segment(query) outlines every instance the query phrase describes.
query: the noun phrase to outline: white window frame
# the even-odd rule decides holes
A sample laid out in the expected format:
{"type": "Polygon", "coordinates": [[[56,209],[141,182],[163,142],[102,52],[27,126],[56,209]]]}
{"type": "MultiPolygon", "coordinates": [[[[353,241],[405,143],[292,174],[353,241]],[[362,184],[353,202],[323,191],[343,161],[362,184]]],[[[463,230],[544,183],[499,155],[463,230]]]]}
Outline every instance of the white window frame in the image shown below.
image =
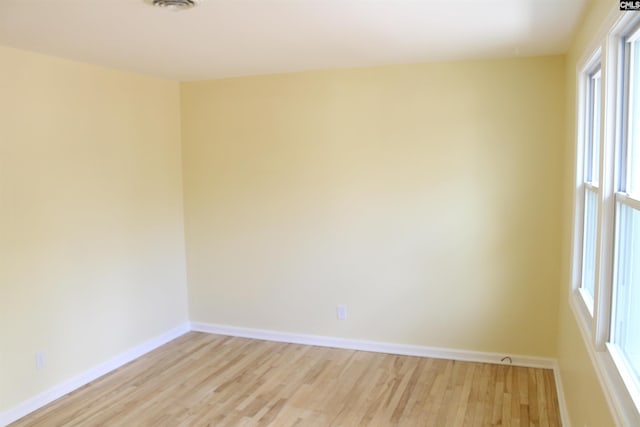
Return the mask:
{"type": "Polygon", "coordinates": [[[625,116],[626,100],[621,98],[625,75],[622,71],[624,38],[640,26],[640,14],[617,11],[617,3],[577,66],[576,168],[574,192],[574,205],[572,269],[572,283],[569,301],[616,423],[622,426],[640,425],[640,385],[615,346],[609,343],[611,327],[611,307],[615,268],[615,246],[616,200],[620,201],[623,196],[615,193],[620,178],[614,175],[615,166],[620,163],[620,148],[624,138],[620,119],[625,116]],[[584,228],[584,161],[587,119],[586,102],[586,80],[592,73],[598,60],[601,64],[602,82],[600,139],[599,192],[595,284],[593,306],[584,294],[589,294],[580,288],[582,281],[582,247],[584,228]]]}
{"type": "MultiPolygon", "coordinates": [[[[598,195],[598,218],[600,214],[600,201],[601,195],[600,184],[586,179],[587,158],[591,156],[590,148],[594,138],[592,133],[593,125],[592,121],[593,117],[592,104],[595,94],[591,93],[591,83],[592,77],[596,72],[601,74],[601,87],[604,86],[602,63],[602,50],[599,46],[581,66],[578,75],[578,121],[576,167],[574,227],[574,254],[573,259],[574,271],[572,283],[575,291],[581,299],[580,309],[584,317],[591,318],[594,313],[594,303],[596,291],[594,287],[594,295],[589,294],[583,287],[585,226],[584,221],[586,192],[590,191],[598,195]]],[[[596,288],[598,281],[598,256],[596,252],[595,265],[596,269],[594,279],[596,288]]],[[[600,165],[595,165],[591,162],[591,168],[598,168],[598,176],[601,181],[601,171],[600,165]]],[[[601,90],[600,99],[602,104],[601,116],[604,112],[604,101],[601,90]]],[[[598,237],[600,233],[596,229],[596,251],[599,246],[598,237]]],[[[598,140],[602,141],[602,125],[598,140]]],[[[602,152],[599,157],[602,163],[602,152]]]]}
{"type": "MultiPolygon", "coordinates": [[[[622,184],[629,185],[630,175],[630,160],[628,156],[628,146],[629,118],[632,114],[629,110],[629,104],[628,93],[620,91],[620,84],[618,84],[618,103],[619,113],[615,119],[619,130],[615,163],[620,166],[613,178],[615,184],[611,192],[611,209],[618,222],[619,214],[616,210],[616,206],[624,205],[640,212],[640,200],[627,194],[627,188],[621,188],[622,184]]],[[[618,348],[607,339],[603,339],[606,349],[610,354],[637,408],[640,408],[640,381],[618,348]]],[[[627,64],[630,54],[630,46],[618,35],[613,41],[617,46],[618,57],[615,59],[619,69],[617,76],[623,83],[624,87],[630,88],[627,64]]],[[[613,256],[613,273],[609,276],[612,282],[609,289],[608,302],[610,309],[606,314],[608,322],[605,327],[611,332],[613,316],[611,303],[617,274],[616,268],[619,264],[618,256],[613,256]]],[[[637,43],[640,38],[640,18],[632,21],[622,27],[625,35],[633,35],[632,41],[637,43]]],[[[612,228],[611,237],[607,236],[607,240],[615,244],[616,230],[612,228]]],[[[637,62],[634,67],[640,67],[637,62]]],[[[640,62],[640,58],[635,59],[640,62]]],[[[639,80],[636,84],[640,84],[639,80]]]]}

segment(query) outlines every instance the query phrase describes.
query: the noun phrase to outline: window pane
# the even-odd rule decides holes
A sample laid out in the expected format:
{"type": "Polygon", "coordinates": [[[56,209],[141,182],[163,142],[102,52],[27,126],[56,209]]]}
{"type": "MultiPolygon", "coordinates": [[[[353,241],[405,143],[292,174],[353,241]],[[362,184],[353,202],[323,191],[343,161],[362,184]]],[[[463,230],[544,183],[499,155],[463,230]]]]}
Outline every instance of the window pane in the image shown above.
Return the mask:
{"type": "Polygon", "coordinates": [[[591,131],[591,166],[591,174],[589,178],[590,182],[595,184],[599,183],[600,143],[601,105],[601,73],[598,69],[597,73],[592,74],[590,80],[591,88],[592,116],[590,133],[591,131]]]}
{"type": "Polygon", "coordinates": [[[620,348],[627,361],[635,372],[636,377],[640,379],[640,212],[626,205],[618,203],[617,258],[617,265],[616,282],[614,286],[614,298],[612,330],[612,342],[620,348]]]}
{"type": "Polygon", "coordinates": [[[640,42],[634,42],[631,46],[630,71],[630,76],[629,80],[630,84],[629,101],[628,154],[629,158],[627,167],[629,168],[629,179],[626,191],[630,194],[637,195],[640,193],[640,121],[637,116],[640,114],[640,42]]]}
{"type": "Polygon", "coordinates": [[[583,252],[582,267],[582,288],[588,292],[593,300],[595,285],[595,269],[596,247],[597,218],[598,214],[598,194],[586,188],[585,193],[584,222],[583,252]]]}

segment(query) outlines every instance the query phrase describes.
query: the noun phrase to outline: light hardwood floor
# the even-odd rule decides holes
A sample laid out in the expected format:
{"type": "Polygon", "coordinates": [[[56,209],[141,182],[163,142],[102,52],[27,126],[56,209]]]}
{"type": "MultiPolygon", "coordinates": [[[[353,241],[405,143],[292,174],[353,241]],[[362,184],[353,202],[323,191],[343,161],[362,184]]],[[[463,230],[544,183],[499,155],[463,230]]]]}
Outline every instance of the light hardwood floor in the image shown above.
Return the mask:
{"type": "Polygon", "coordinates": [[[553,371],[549,370],[382,354],[244,339],[191,332],[66,396],[16,422],[13,426],[324,426],[560,426],[553,371]]]}

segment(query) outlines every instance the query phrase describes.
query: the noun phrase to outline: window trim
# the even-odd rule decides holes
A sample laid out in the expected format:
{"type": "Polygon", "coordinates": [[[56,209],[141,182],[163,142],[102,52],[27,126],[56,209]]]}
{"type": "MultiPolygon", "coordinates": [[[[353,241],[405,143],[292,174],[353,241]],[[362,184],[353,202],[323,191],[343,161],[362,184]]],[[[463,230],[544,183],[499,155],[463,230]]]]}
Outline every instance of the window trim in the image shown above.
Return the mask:
{"type": "Polygon", "coordinates": [[[640,380],[638,380],[633,372],[633,368],[628,363],[625,357],[621,353],[618,347],[607,342],[607,351],[612,361],[612,363],[619,372],[618,374],[626,389],[630,395],[631,400],[635,403],[636,406],[640,405],[640,380]]]}
{"type": "MultiPolygon", "coordinates": [[[[602,74],[602,50],[599,45],[582,63],[578,65],[577,94],[578,101],[576,105],[578,110],[577,119],[578,128],[577,133],[575,176],[574,219],[572,269],[572,293],[578,296],[581,301],[580,307],[581,315],[590,319],[593,317],[593,302],[595,298],[595,288],[593,296],[582,288],[583,257],[584,243],[584,231],[585,195],[588,190],[596,193],[599,199],[601,193],[598,184],[586,179],[587,155],[587,146],[592,144],[592,138],[587,134],[592,127],[592,108],[582,101],[591,99],[593,95],[589,93],[591,85],[591,76],[598,70],[602,74]]],[[[594,279],[598,277],[597,263],[597,252],[598,244],[596,240],[596,271],[594,279]]],[[[595,236],[599,236],[598,229],[595,236]]],[[[602,161],[602,154],[599,159],[602,161]]]]}

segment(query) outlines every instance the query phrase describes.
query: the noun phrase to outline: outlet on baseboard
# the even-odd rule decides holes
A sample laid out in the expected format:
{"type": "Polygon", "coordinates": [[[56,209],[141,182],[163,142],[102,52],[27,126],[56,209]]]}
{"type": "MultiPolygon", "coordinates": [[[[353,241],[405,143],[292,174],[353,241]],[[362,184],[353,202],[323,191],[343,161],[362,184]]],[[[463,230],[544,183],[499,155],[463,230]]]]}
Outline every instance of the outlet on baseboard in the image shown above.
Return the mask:
{"type": "Polygon", "coordinates": [[[36,369],[40,370],[44,368],[46,365],[46,357],[44,351],[40,351],[35,353],[35,361],[36,369]]]}
{"type": "Polygon", "coordinates": [[[339,304],[341,305],[337,305],[336,311],[336,315],[338,320],[346,320],[347,318],[347,309],[346,305],[345,305],[339,304]]]}

